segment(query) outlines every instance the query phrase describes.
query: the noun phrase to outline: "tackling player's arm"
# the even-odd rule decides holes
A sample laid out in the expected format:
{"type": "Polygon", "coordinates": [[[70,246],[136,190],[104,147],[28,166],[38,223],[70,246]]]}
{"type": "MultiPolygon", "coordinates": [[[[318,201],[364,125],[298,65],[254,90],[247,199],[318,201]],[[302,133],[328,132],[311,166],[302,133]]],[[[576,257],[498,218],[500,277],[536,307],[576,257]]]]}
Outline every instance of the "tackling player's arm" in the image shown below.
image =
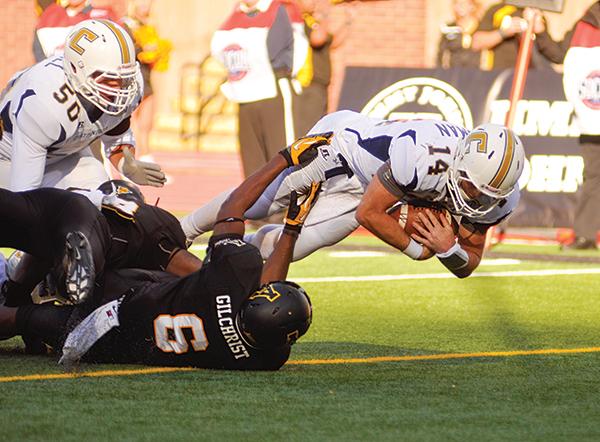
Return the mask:
{"type": "Polygon", "coordinates": [[[262,284],[286,279],[289,267],[292,260],[295,243],[306,219],[310,211],[316,202],[321,188],[321,183],[313,182],[309,190],[301,202],[298,199],[298,195],[294,190],[290,196],[290,201],[287,213],[286,212],[285,223],[283,231],[271,254],[263,267],[261,279],[262,284]]]}
{"type": "MultiPolygon", "coordinates": [[[[230,194],[219,210],[213,233],[213,239],[225,235],[237,235],[241,238],[244,233],[244,214],[256,201],[269,184],[286,168],[292,166],[304,166],[316,157],[318,147],[324,143],[320,138],[313,143],[301,143],[299,147],[297,142],[284,149],[268,163],[249,177],[230,194]]],[[[313,183],[308,193],[302,202],[298,202],[298,194],[293,191],[290,197],[290,203],[285,221],[285,226],[273,252],[265,264],[260,282],[265,283],[271,281],[285,279],[293,254],[294,245],[304,222],[310,210],[316,201],[321,186],[320,183],[313,183]]],[[[329,133],[327,139],[331,137],[329,133]]]]}
{"type": "Polygon", "coordinates": [[[391,170],[387,162],[378,171],[369,185],[356,211],[356,218],[359,223],[383,241],[398,249],[415,260],[422,260],[432,257],[432,252],[419,244],[407,234],[394,218],[387,214],[387,210],[402,198],[402,192],[391,176],[391,170]]]}
{"type": "Polygon", "coordinates": [[[231,193],[221,207],[218,213],[213,234],[236,233],[242,235],[244,232],[243,215],[256,201],[270,183],[287,167],[304,167],[315,159],[318,154],[318,148],[330,142],[333,133],[329,132],[300,138],[289,146],[283,149],[263,167],[250,176],[231,193]]]}
{"type": "Polygon", "coordinates": [[[490,225],[466,223],[460,224],[457,237],[455,237],[452,227],[445,216],[437,216],[430,212],[418,214],[420,223],[415,223],[414,227],[420,233],[413,235],[414,239],[423,244],[435,252],[440,262],[456,276],[462,278],[469,276],[478,266],[483,255],[486,233],[490,225]]]}
{"type": "Polygon", "coordinates": [[[141,185],[148,185],[156,187],[162,187],[166,181],[166,177],[160,166],[154,163],[141,161],[135,159],[135,139],[132,131],[130,127],[130,117],[127,117],[117,126],[103,135],[101,139],[105,148],[105,154],[115,169],[122,173],[126,177],[135,183],[141,185]]]}

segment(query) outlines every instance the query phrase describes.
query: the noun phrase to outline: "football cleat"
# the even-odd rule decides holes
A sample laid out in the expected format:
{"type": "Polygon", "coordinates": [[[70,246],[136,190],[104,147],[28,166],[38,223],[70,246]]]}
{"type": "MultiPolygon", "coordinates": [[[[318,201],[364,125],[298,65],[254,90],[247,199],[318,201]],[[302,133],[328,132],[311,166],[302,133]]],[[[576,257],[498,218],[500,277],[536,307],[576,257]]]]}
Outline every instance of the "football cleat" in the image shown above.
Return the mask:
{"type": "Polygon", "coordinates": [[[95,277],[94,266],[91,246],[85,235],[79,231],[75,231],[67,234],[66,238],[65,253],[63,260],[63,272],[64,276],[67,301],[73,304],[81,304],[89,297],[93,289],[95,277]]]}

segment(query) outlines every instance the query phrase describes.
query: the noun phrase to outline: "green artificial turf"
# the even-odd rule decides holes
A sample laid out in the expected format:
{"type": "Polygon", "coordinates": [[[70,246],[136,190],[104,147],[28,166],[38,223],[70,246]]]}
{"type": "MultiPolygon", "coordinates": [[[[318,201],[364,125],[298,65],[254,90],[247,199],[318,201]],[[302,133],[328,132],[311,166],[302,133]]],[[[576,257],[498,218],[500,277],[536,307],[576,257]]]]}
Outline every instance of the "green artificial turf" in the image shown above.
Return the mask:
{"type": "MultiPolygon", "coordinates": [[[[0,383],[0,440],[242,440],[246,441],[365,440],[598,440],[600,436],[600,407],[597,394],[600,383],[600,352],[557,355],[487,356],[420,361],[287,365],[276,373],[247,373],[201,370],[186,372],[0,383]]],[[[314,320],[310,331],[293,347],[292,360],[364,358],[525,350],[586,348],[600,346],[600,274],[488,277],[437,279],[419,278],[395,281],[326,281],[302,283],[313,300],[314,320]]],[[[448,273],[436,260],[418,263],[396,254],[370,257],[336,258],[326,249],[291,267],[290,279],[315,277],[429,274],[448,273]]],[[[0,343],[0,377],[62,372],[55,359],[22,355],[19,338],[0,343]]],[[[592,264],[523,261],[507,265],[481,265],[479,272],[598,268],[592,264]]],[[[112,370],[141,367],[83,365],[80,370],[112,370]]],[[[364,243],[364,239],[351,239],[347,244],[364,243]]]]}

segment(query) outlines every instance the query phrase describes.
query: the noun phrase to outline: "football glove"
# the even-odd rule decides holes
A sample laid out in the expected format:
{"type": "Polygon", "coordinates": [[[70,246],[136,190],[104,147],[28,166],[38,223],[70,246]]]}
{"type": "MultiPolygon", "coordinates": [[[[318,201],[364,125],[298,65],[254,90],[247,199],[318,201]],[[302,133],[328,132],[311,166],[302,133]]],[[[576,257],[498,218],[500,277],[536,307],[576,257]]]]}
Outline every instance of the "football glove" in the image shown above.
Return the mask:
{"type": "Polygon", "coordinates": [[[124,147],[123,150],[123,158],[121,161],[120,170],[123,174],[126,177],[138,185],[148,185],[156,187],[162,187],[166,181],[166,177],[158,164],[136,160],[130,148],[124,147]]]}
{"type": "Polygon", "coordinates": [[[309,191],[302,202],[298,202],[298,194],[296,191],[292,191],[290,195],[290,201],[285,218],[285,225],[284,230],[299,233],[310,211],[316,202],[321,188],[321,182],[317,183],[313,182],[309,191]]]}
{"type": "Polygon", "coordinates": [[[309,135],[299,138],[289,146],[281,150],[280,153],[286,160],[289,166],[304,166],[311,162],[318,154],[318,147],[330,144],[333,132],[327,132],[325,133],[309,135]]]}

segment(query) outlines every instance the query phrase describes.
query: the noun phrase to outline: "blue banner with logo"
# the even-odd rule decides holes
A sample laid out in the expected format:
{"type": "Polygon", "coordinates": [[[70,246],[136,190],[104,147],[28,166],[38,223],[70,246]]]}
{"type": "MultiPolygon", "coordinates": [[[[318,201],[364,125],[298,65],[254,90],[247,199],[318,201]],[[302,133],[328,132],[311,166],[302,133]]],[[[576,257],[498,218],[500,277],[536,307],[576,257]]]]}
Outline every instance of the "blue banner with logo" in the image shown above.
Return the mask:
{"type": "MultiPolygon", "coordinates": [[[[470,129],[484,122],[504,124],[509,107],[509,97],[512,81],[512,70],[486,72],[475,69],[423,69],[347,67],[338,109],[351,109],[376,117],[393,119],[430,118],[450,121],[470,129]]],[[[551,70],[529,70],[524,95],[518,104],[513,128],[523,141],[527,156],[527,162],[520,183],[522,191],[520,204],[511,218],[510,226],[571,227],[573,222],[576,194],[583,177],[583,164],[578,141],[579,131],[574,117],[573,106],[565,99],[561,75],[551,70]]]]}

